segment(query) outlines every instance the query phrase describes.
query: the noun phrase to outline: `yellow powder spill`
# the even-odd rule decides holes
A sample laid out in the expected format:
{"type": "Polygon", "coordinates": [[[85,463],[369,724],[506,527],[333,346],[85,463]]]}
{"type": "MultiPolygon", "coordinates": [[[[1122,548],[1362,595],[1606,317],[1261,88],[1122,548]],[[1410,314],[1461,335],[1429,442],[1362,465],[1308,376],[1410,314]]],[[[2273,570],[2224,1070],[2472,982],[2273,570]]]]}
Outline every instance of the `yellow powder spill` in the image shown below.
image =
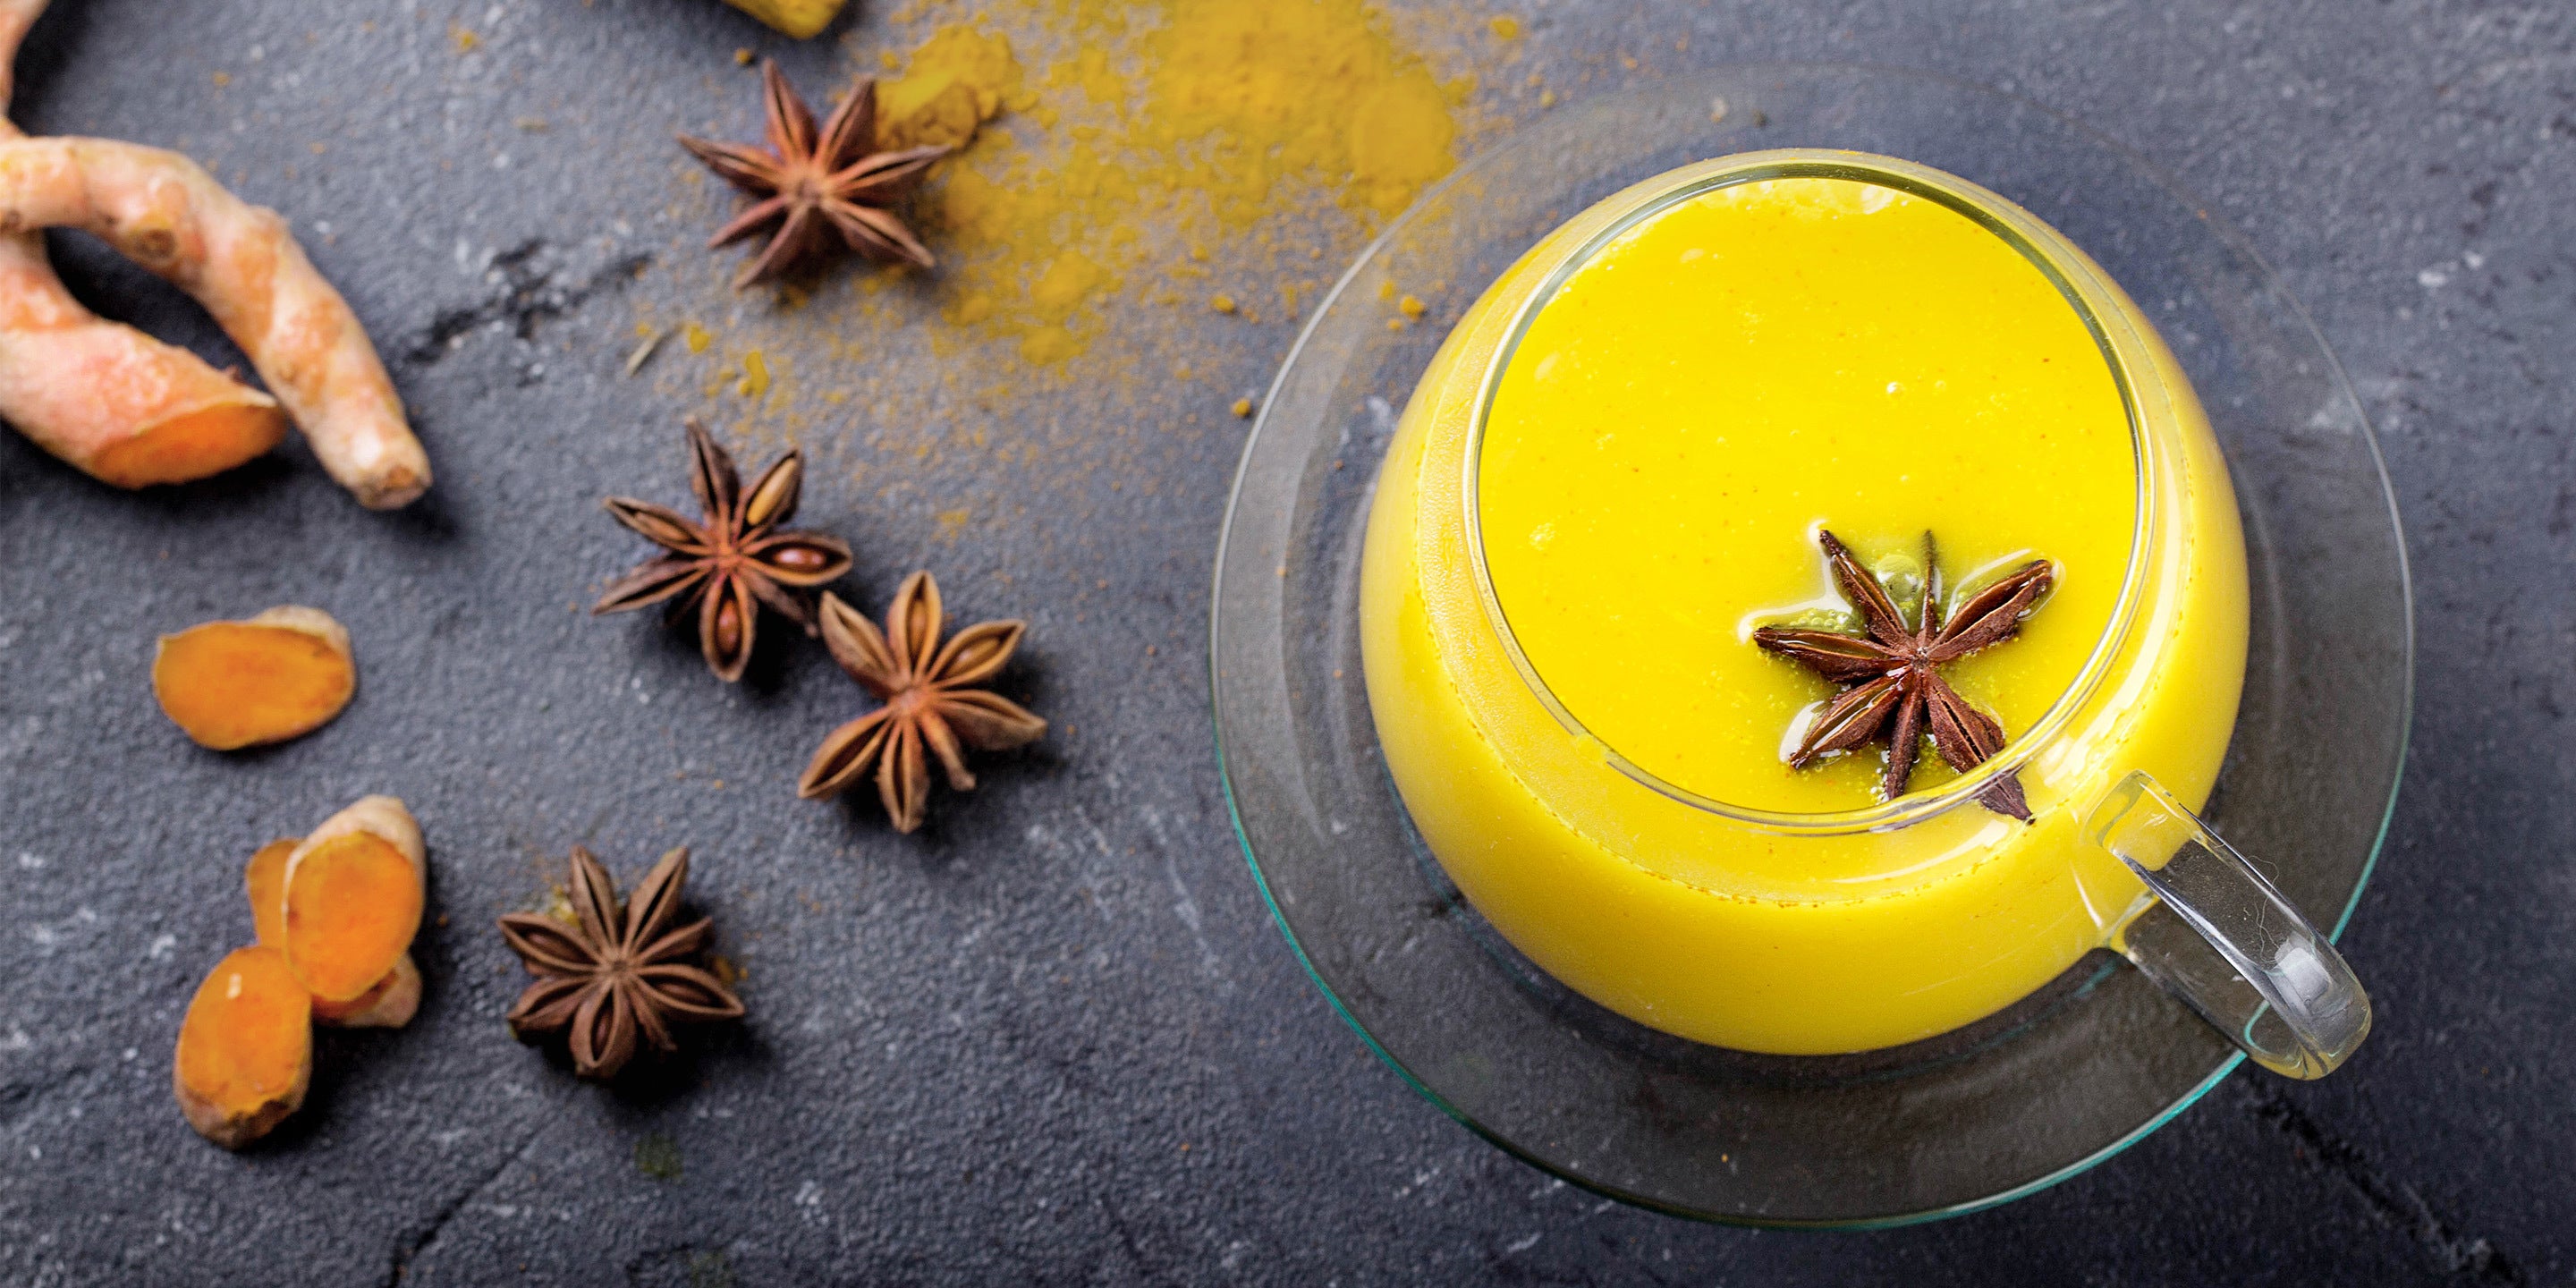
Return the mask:
{"type": "Polygon", "coordinates": [[[932,144],[958,147],[974,137],[981,123],[994,119],[1005,107],[1025,111],[1036,99],[1021,88],[1022,71],[1005,38],[954,25],[942,29],[914,52],[909,69],[902,78],[878,84],[878,145],[893,149],[932,144]]]}
{"type": "MultiPolygon", "coordinates": [[[[1474,88],[1471,78],[1437,79],[1421,59],[1399,48],[1384,21],[1361,0],[1055,0],[1050,26],[1038,35],[1063,53],[1030,78],[1005,35],[961,23],[939,27],[878,90],[880,147],[963,143],[961,155],[941,163],[914,214],[942,265],[931,283],[946,322],[1015,340],[1023,360],[1049,366],[1083,352],[1104,329],[1101,304],[1129,283],[1209,275],[1209,241],[1240,240],[1317,194],[1367,227],[1395,213],[1455,165],[1455,108],[1474,88]]],[[[1237,311],[1231,293],[1200,294],[1220,312],[1237,311]]],[[[1261,232],[1255,247],[1275,259],[1276,234],[1261,232]]],[[[1238,253],[1216,261],[1240,271],[1248,258],[1238,253]]],[[[1294,284],[1282,296],[1296,314],[1294,284]]]]}
{"type": "MultiPolygon", "coordinates": [[[[940,263],[929,273],[846,261],[776,290],[735,295],[725,285],[739,262],[721,255],[673,261],[704,293],[643,325],[675,340],[641,375],[668,398],[693,401],[722,438],[756,459],[794,445],[925,538],[1071,523],[1082,549],[1089,521],[1154,513],[1126,504],[1162,494],[1147,461],[1194,449],[1210,415],[1258,416],[1248,389],[1291,326],[1321,300],[1341,265],[1498,118],[1475,110],[1473,65],[1498,75],[1522,54],[1490,37],[1486,10],[1408,11],[1392,21],[1364,0],[1068,0],[979,8],[970,0],[892,0],[841,36],[847,75],[878,75],[879,146],[965,142],[935,167],[907,214],[940,263]],[[1211,329],[1255,328],[1219,344],[1211,329]],[[1220,295],[1235,311],[1210,315],[1220,295]]],[[[738,207],[731,192],[695,166],[674,162],[683,195],[668,213],[719,223],[738,207]]],[[[822,106],[836,76],[799,83],[822,106]]],[[[1439,310],[1442,287],[1408,282],[1439,310]]],[[[1393,290],[1379,307],[1406,326],[1393,290]]]]}
{"type": "Polygon", "coordinates": [[[1397,54],[1381,22],[1358,0],[1172,0],[1169,25],[1148,40],[1148,122],[1166,143],[1197,142],[1205,151],[1190,177],[1204,183],[1228,222],[1247,223],[1261,212],[1274,184],[1292,176],[1319,177],[1342,186],[1341,200],[1391,216],[1454,164],[1449,96],[1419,61],[1397,54]]]}

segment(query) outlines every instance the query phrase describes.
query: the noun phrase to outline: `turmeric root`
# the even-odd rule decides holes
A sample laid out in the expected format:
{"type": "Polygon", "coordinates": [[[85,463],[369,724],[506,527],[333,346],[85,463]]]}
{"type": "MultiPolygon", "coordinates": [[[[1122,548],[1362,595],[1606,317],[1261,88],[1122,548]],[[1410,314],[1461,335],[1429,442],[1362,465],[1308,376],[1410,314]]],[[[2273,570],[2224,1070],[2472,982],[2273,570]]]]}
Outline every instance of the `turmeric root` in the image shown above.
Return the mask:
{"type": "Polygon", "coordinates": [[[48,264],[38,235],[0,235],[0,414],[45,451],[104,482],[126,488],[191,481],[222,472],[272,450],[284,438],[286,419],[273,398],[219,374],[194,355],[93,315],[68,294],[48,264]]]}
{"type": "Polygon", "coordinates": [[[418,929],[425,900],[425,853],[418,825],[401,802],[389,796],[369,796],[336,814],[299,844],[286,861],[283,898],[283,950],[293,974],[318,1003],[355,1003],[398,968],[418,929]]]}
{"type": "Polygon", "coordinates": [[[355,690],[356,672],[346,630],[325,612],[283,605],[243,621],[209,622],[160,639],[153,670],[154,691],[165,713],[197,743],[220,751],[289,740],[319,728],[344,710],[355,690]]]}
{"type": "Polygon", "coordinates": [[[243,203],[180,153],[120,141],[78,138],[30,138],[0,142],[0,234],[52,227],[80,227],[195,297],[249,358],[300,427],[326,470],[370,508],[396,508],[418,497],[431,482],[426,455],[411,432],[382,363],[346,301],[314,269],[275,212],[243,203]]]}
{"type": "MultiPolygon", "coordinates": [[[[354,1000],[343,1002],[315,1001],[312,1013],[315,1023],[339,1027],[403,1027],[416,1012],[421,993],[421,978],[415,962],[406,950],[389,973],[354,1000]]],[[[246,868],[246,885],[258,944],[284,949],[284,899],[286,862],[302,840],[288,837],[265,845],[253,857],[246,868]]]]}
{"type": "MultiPolygon", "coordinates": [[[[106,483],[129,488],[204,478],[269,451],[283,439],[287,419],[273,398],[222,374],[186,350],[162,343],[130,327],[101,320],[71,296],[50,266],[39,233],[0,234],[0,415],[49,452],[106,483]]],[[[47,0],[0,0],[0,108],[9,101],[11,68],[18,46],[47,0]]],[[[0,118],[0,139],[21,137],[12,124],[0,118]]]]}
{"type": "Polygon", "coordinates": [[[302,1103],[311,1076],[311,1003],[277,948],[258,946],[235,950],[221,961],[196,992],[180,1029],[173,1069],[173,1091],[190,1125],[215,1144],[237,1149],[267,1133],[302,1103]]]}
{"type": "Polygon", "coordinates": [[[793,38],[804,39],[815,35],[834,18],[844,6],[845,0],[726,0],[729,4],[751,15],[772,28],[793,38]]]}

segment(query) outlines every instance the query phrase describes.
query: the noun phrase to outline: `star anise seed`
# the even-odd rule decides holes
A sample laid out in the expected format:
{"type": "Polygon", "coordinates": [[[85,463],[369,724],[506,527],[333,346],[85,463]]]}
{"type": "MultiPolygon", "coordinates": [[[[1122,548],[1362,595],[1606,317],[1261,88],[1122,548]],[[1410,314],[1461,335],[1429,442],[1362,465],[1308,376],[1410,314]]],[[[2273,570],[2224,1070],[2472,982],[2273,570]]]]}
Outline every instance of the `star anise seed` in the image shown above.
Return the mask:
{"type": "Polygon", "coordinates": [[[671,553],[652,559],[612,585],[592,609],[593,614],[624,612],[675,599],[674,617],[697,610],[699,644],[710,668],[722,681],[738,681],[751,657],[760,607],[765,606],[799,623],[810,635],[817,629],[810,607],[794,590],[822,585],[848,572],[854,556],[844,540],[817,533],[773,530],[793,515],[801,495],[801,451],[792,450],[769,467],[745,492],[730,457],[694,416],[685,422],[691,455],[691,483],[705,516],[694,522],[667,508],[628,498],[609,498],[604,505],[618,522],[671,553]]]}
{"type": "Polygon", "coordinates": [[[740,270],[734,283],[737,290],[780,275],[799,262],[832,251],[835,242],[875,259],[906,261],[928,269],[934,258],[901,220],[888,209],[949,146],[929,145],[888,152],[875,152],[875,81],[861,77],[818,132],[814,115],[772,60],[762,65],[767,146],[723,144],[681,135],[680,144],[719,176],[756,199],[710,238],[709,248],[720,247],[776,226],[763,250],[740,270]]]}
{"type": "MultiPolygon", "coordinates": [[[[1911,625],[1875,577],[1827,530],[1818,534],[1835,579],[1865,627],[1862,635],[1803,629],[1763,628],[1753,633],[1756,645],[1802,663],[1830,682],[1851,686],[1830,700],[1809,726],[1789,764],[1802,768],[1825,756],[1857,747],[1886,732],[1890,743],[1880,788],[1889,801],[1905,793],[1923,734],[1930,734],[1936,751],[1954,770],[1965,773],[2000,752],[2006,739],[2000,723],[1962,698],[1940,674],[1940,668],[1984,647],[2010,640],[2054,581],[2053,564],[2035,558],[1982,588],[1957,605],[1946,605],[1936,546],[1929,532],[1924,537],[1924,584],[1918,624],[1911,625]]],[[[2033,818],[2017,775],[2006,774],[1981,791],[1979,799],[1986,807],[2026,822],[2033,818]]]]}
{"type": "Polygon", "coordinates": [[[584,847],[572,849],[569,897],[577,920],[570,928],[553,916],[517,912],[498,919],[504,938],[536,978],[505,1017],[522,1041],[566,1031],[577,1077],[612,1079],[635,1055],[639,1038],[666,1052],[676,1048],[672,1025],[740,1018],[745,1008],[727,985],[695,961],[711,935],[706,919],[670,929],[687,879],[687,849],[673,849],[660,859],[621,906],[606,870],[584,847]]]}
{"type": "Polygon", "coordinates": [[[799,796],[810,799],[831,796],[854,784],[874,766],[880,799],[899,832],[911,833],[923,822],[930,783],[925,750],[939,759],[952,790],[972,790],[976,781],[965,765],[961,747],[998,751],[1027,744],[1044,734],[1046,722],[1013,702],[979,687],[1001,671],[1018,646],[1026,626],[1019,620],[985,622],[964,630],[940,646],[943,613],[937,584],[928,572],[915,572],[900,586],[882,629],[828,591],[821,602],[822,635],[832,655],[851,676],[885,702],[883,706],[833,731],[820,747],[798,781],[799,796]]]}

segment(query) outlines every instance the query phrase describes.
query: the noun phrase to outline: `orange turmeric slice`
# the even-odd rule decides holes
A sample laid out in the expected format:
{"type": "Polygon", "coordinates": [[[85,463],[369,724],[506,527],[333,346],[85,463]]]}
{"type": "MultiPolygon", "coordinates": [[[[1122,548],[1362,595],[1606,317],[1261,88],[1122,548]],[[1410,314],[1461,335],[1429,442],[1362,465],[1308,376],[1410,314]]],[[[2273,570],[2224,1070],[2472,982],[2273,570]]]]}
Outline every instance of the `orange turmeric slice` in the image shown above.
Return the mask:
{"type": "Polygon", "coordinates": [[[302,1103],[311,1076],[311,1007],[308,994],[289,969],[283,952],[269,946],[237,949],[222,960],[197,990],[181,1027],[173,1069],[173,1090],[187,1120],[202,1136],[227,1148],[239,1148],[267,1133],[302,1103]]]}
{"type": "MultiPolygon", "coordinates": [[[[288,422],[271,401],[249,402],[256,391],[217,389],[219,395],[233,395],[229,400],[135,424],[126,436],[102,444],[84,457],[65,457],[103,482],[126,488],[193,481],[221,473],[266,453],[282,442],[288,422]]],[[[57,443],[40,438],[40,444],[54,450],[57,443]]]]}
{"type": "Polygon", "coordinates": [[[815,36],[841,9],[847,0],[725,0],[729,4],[751,15],[772,28],[793,38],[802,39],[815,36]]]}
{"type": "Polygon", "coordinates": [[[355,690],[356,671],[346,630],[329,615],[313,608],[276,607],[247,620],[206,623],[160,639],[153,670],[154,691],[165,713],[196,742],[215,750],[231,750],[292,739],[328,723],[346,707],[355,690]]]}
{"type": "Polygon", "coordinates": [[[384,796],[366,797],[328,820],[291,853],[285,865],[282,946],[292,971],[318,1003],[354,1003],[398,968],[418,929],[425,900],[425,853],[417,824],[400,801],[384,796]]]}
{"type": "MultiPolygon", "coordinates": [[[[405,951],[391,971],[355,999],[346,1002],[314,1001],[314,1022],[335,1027],[403,1027],[416,1012],[421,992],[422,981],[413,958],[405,951]]],[[[269,843],[255,854],[246,868],[246,885],[258,943],[283,949],[285,945],[285,873],[288,860],[302,838],[287,838],[269,843]]]]}
{"type": "Polygon", "coordinates": [[[296,975],[321,1002],[355,1001],[393,970],[416,931],[422,910],[420,885],[408,862],[382,838],[359,832],[301,850],[288,879],[284,904],[285,950],[296,975]]]}
{"type": "Polygon", "coordinates": [[[287,859],[301,843],[301,838],[284,838],[269,843],[256,852],[247,866],[245,876],[246,888],[254,919],[255,942],[262,946],[284,948],[284,890],[287,859]]]}

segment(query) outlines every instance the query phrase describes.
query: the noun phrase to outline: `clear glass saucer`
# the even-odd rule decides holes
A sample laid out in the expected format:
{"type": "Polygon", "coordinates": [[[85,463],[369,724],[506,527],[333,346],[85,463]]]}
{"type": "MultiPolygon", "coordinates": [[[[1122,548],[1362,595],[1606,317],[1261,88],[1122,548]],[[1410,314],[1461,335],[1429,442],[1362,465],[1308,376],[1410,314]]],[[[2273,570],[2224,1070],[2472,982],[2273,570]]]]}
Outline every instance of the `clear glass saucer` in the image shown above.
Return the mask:
{"type": "Polygon", "coordinates": [[[1967,1029],[1901,1048],[1837,1057],[1768,1057],[1697,1045],[1635,1025],[1570,992],[1520,957],[1467,905],[1414,834],[1381,760],[1360,674],[1356,605],[1361,536],[1375,472],[1400,409],[1453,319],[1540,235],[1605,194],[1685,162],[1764,147],[1825,146],[1894,154],[1951,171],[2019,202],[2087,248],[2153,317],[2205,402],[2233,471],[2252,559],[2252,647],[2241,717],[2208,817],[2315,921],[2340,933],[2371,870],[2403,763],[2412,673],[2411,603],[2393,496],[2357,399],[2310,321],[2240,238],[2143,162],[2077,123],[2009,95],[1926,74],[1843,66],[1764,66],[1720,70],[1590,100],[1537,120],[1430,192],[1362,255],[1308,325],[1270,392],[1244,453],[1219,550],[1211,629],[1212,688],[1220,762],[1238,836],[1279,925],[1326,996],[1387,1062],[1443,1110],[1502,1148],[1566,1180],[1647,1208],[1716,1221],[1777,1226],[1885,1226],[1966,1212],[2032,1192],[2099,1163],[2186,1108],[2236,1066],[2238,1051],[2118,958],[2098,951],[2025,1001],[1967,1029]],[[1419,324],[1390,327],[1405,293],[1429,305],[1419,324]]]}

